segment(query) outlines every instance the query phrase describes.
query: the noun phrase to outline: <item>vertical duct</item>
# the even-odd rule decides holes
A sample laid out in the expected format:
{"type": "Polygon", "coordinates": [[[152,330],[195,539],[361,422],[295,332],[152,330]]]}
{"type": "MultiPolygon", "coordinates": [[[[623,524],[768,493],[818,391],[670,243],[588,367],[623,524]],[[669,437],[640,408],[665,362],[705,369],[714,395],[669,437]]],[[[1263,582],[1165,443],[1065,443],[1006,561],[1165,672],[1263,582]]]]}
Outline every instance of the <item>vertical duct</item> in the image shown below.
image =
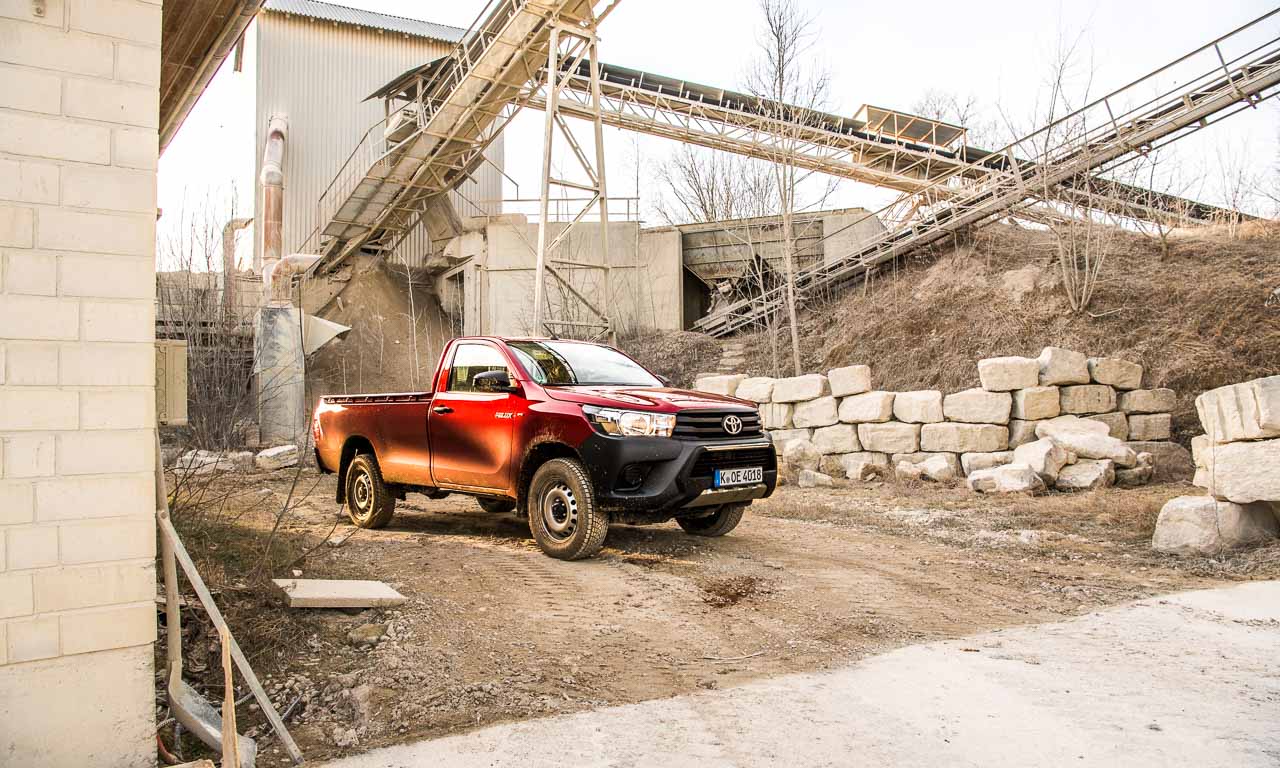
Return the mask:
{"type": "Polygon", "coordinates": [[[264,271],[282,257],[283,204],[283,172],[282,167],[287,131],[287,122],[279,116],[272,116],[269,122],[263,157],[263,163],[259,181],[262,188],[263,197],[262,246],[262,267],[264,271]]]}
{"type": "Polygon", "coordinates": [[[222,234],[223,264],[223,304],[225,317],[238,316],[237,301],[235,245],[235,233],[252,223],[252,218],[233,218],[224,226],[222,234]]]}

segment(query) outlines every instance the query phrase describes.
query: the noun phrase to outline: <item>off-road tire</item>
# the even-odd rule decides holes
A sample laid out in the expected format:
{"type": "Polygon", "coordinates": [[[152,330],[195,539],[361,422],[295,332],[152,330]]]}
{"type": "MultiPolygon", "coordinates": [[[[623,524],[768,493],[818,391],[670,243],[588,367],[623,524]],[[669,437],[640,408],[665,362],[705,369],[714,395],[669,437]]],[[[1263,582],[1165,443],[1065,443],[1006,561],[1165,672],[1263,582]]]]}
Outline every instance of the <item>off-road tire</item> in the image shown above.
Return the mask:
{"type": "Polygon", "coordinates": [[[719,537],[728,534],[739,524],[748,505],[744,504],[727,504],[719,507],[713,515],[694,517],[676,517],[677,522],[684,531],[691,535],[707,537],[719,537]]]}
{"type": "Polygon", "coordinates": [[[575,459],[557,458],[548,461],[539,467],[533,475],[527,496],[527,516],[532,535],[544,553],[554,558],[565,560],[576,560],[594,556],[603,546],[609,528],[609,515],[597,506],[592,483],[582,464],[575,459]],[[563,520],[559,519],[558,508],[563,515],[563,520]]]}
{"type": "Polygon", "coordinates": [[[516,500],[507,498],[478,497],[476,499],[483,511],[493,514],[504,514],[509,513],[516,509],[517,504],[516,500]]]}
{"type": "Polygon", "coordinates": [[[362,528],[377,529],[385,527],[393,517],[396,503],[396,499],[386,486],[382,478],[377,460],[372,454],[364,453],[354,457],[348,467],[346,474],[346,509],[350,518],[355,525],[362,528]],[[360,483],[368,484],[361,488],[360,483]]]}

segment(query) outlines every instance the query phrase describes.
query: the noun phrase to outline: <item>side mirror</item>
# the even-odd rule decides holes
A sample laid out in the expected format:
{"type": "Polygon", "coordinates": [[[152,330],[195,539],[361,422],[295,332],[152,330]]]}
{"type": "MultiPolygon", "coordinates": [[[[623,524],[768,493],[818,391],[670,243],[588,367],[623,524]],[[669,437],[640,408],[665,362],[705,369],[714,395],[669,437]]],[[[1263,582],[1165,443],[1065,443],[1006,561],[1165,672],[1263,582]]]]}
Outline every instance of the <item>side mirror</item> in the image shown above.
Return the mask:
{"type": "Polygon", "coordinates": [[[477,391],[488,392],[513,392],[515,389],[506,370],[492,370],[476,374],[472,380],[473,386],[477,391]]]}
{"type": "Polygon", "coordinates": [[[664,375],[660,374],[655,374],[655,376],[660,382],[663,386],[668,388],[672,386],[672,382],[670,378],[664,375]]]}

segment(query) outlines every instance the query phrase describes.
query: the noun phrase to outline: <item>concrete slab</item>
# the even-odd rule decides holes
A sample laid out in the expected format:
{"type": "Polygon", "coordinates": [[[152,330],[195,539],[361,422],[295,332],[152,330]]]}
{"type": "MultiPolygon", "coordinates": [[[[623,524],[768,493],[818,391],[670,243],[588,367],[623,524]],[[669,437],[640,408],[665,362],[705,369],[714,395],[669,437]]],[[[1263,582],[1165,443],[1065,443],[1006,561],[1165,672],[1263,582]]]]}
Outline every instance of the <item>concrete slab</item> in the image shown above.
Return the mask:
{"type": "Polygon", "coordinates": [[[403,604],[408,599],[383,582],[369,580],[276,579],[272,582],[284,592],[290,608],[346,608],[385,607],[403,604]]]}
{"type": "Polygon", "coordinates": [[[395,768],[413,766],[655,766],[700,768],[790,765],[1121,766],[1182,765],[1274,766],[1280,750],[1280,660],[1280,582],[1257,583],[1146,600],[1060,623],[1003,630],[968,638],[900,649],[835,671],[782,677],[734,688],[533,721],[501,725],[462,735],[382,749],[324,764],[330,768],[395,768]]]}

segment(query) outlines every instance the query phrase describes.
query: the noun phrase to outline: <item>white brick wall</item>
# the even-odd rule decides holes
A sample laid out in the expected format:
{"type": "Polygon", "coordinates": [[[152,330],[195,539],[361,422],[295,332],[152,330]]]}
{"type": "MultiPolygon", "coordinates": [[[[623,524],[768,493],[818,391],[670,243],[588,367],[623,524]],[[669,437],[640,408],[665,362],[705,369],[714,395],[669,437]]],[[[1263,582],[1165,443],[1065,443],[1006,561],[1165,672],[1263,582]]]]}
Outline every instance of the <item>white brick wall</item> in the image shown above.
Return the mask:
{"type": "Polygon", "coordinates": [[[20,691],[26,704],[15,711],[0,698],[0,716],[22,727],[0,730],[0,754],[60,754],[26,764],[149,765],[153,754],[150,645],[155,639],[154,508],[154,247],[161,4],[142,0],[44,0],[45,16],[34,16],[30,0],[0,0],[0,690],[20,691]],[[96,729],[93,760],[66,741],[66,721],[88,722],[110,716],[112,727],[96,729]]]}

